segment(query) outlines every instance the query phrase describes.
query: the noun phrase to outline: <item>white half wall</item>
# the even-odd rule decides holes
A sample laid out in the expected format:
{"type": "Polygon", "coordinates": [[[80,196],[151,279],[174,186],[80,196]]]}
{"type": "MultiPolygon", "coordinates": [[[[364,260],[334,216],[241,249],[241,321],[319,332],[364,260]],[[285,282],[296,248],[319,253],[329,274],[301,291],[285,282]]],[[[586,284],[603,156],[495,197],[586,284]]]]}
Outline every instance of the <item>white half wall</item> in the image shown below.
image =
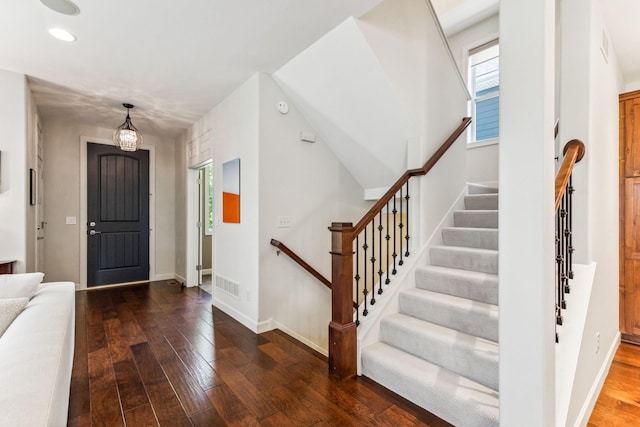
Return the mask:
{"type": "Polygon", "coordinates": [[[27,210],[31,208],[29,204],[29,171],[27,160],[27,107],[26,103],[27,83],[24,75],[6,71],[0,70],[0,127],[3,131],[3,136],[0,140],[0,260],[18,260],[14,267],[19,272],[25,272],[27,267],[27,210]]]}

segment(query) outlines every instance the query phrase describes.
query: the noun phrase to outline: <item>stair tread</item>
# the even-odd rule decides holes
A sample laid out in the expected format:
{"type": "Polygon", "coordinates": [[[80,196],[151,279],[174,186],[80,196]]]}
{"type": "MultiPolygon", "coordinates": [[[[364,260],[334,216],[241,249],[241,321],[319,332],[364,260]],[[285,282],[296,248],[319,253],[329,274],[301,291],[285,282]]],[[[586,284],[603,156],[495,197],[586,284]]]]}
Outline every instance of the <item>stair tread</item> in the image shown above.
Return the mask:
{"type": "Polygon", "coordinates": [[[380,335],[381,341],[435,364],[471,379],[495,390],[498,390],[498,347],[497,343],[443,326],[400,313],[396,313],[385,317],[382,321],[380,335]]]}
{"type": "Polygon", "coordinates": [[[384,343],[379,342],[364,348],[362,352],[363,364],[363,374],[452,424],[486,427],[499,425],[499,393],[472,380],[384,343]]]}
{"type": "Polygon", "coordinates": [[[498,275],[494,274],[467,270],[461,270],[456,268],[442,267],[435,265],[430,265],[416,268],[415,278],[416,288],[455,296],[485,303],[498,305],[498,275]]]}
{"type": "Polygon", "coordinates": [[[448,251],[454,251],[468,253],[476,253],[497,254],[499,250],[480,248],[476,248],[460,246],[437,245],[430,248],[433,249],[448,251]]]}
{"type": "Polygon", "coordinates": [[[415,298],[427,298],[433,301],[447,305],[467,309],[471,311],[484,312],[498,313],[498,305],[497,305],[475,301],[465,298],[417,288],[410,288],[400,292],[403,294],[408,294],[415,298]]]}
{"type": "Polygon", "coordinates": [[[400,313],[394,313],[385,317],[383,321],[399,324],[404,328],[413,330],[420,335],[425,335],[425,334],[437,336],[442,340],[451,343],[455,343],[467,347],[476,349],[490,355],[498,356],[498,344],[492,341],[439,325],[404,314],[400,313]]]}
{"type": "Polygon", "coordinates": [[[399,312],[433,323],[466,333],[487,339],[497,343],[498,339],[498,317],[499,313],[498,306],[491,304],[460,297],[417,288],[411,288],[399,292],[399,312]]]}
{"type": "Polygon", "coordinates": [[[492,194],[470,194],[465,196],[464,199],[465,209],[468,210],[493,209],[498,209],[499,201],[499,196],[496,192],[492,194]]]}
{"type": "Polygon", "coordinates": [[[433,265],[429,265],[425,266],[417,267],[416,270],[427,272],[435,272],[441,274],[463,277],[478,281],[487,282],[498,283],[498,275],[496,274],[479,272],[467,270],[463,270],[459,269],[441,266],[433,265]]]}

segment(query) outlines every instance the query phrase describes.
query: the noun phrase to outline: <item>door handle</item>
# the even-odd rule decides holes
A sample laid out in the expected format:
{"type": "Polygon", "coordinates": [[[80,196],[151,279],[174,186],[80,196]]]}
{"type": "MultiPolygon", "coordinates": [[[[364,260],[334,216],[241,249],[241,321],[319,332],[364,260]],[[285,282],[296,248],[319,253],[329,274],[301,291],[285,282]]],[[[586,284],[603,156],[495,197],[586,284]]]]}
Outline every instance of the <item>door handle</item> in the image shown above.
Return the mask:
{"type": "Polygon", "coordinates": [[[87,233],[92,236],[97,234],[101,234],[101,232],[99,231],[93,230],[91,230],[87,233]]]}

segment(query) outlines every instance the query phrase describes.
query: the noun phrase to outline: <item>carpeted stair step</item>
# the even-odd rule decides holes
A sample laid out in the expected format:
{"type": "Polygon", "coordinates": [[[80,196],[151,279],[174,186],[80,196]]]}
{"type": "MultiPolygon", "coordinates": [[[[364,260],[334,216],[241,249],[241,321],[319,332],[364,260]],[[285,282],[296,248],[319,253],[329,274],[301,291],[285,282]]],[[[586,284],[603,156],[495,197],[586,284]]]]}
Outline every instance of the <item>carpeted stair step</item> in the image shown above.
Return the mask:
{"type": "Polygon", "coordinates": [[[479,272],[493,274],[498,274],[498,250],[472,248],[452,246],[435,246],[430,249],[431,264],[438,266],[479,272]]]}
{"type": "Polygon", "coordinates": [[[495,186],[476,184],[470,183],[468,186],[468,194],[486,194],[499,193],[499,189],[495,186]]]}
{"type": "Polygon", "coordinates": [[[457,227],[484,228],[498,228],[498,210],[461,210],[459,211],[454,211],[454,225],[457,227]]]}
{"type": "Polygon", "coordinates": [[[410,288],[399,293],[399,312],[419,319],[492,341],[498,343],[498,307],[494,305],[416,288],[410,288]]]}
{"type": "Polygon", "coordinates": [[[494,390],[498,390],[498,347],[496,343],[399,313],[387,316],[382,320],[380,328],[380,340],[399,349],[470,379],[494,390]]]}
{"type": "Polygon", "coordinates": [[[466,211],[467,210],[498,210],[498,194],[471,194],[464,197],[466,211]]]}
{"type": "Polygon", "coordinates": [[[449,246],[459,246],[475,248],[498,250],[498,229],[490,228],[451,227],[446,227],[442,229],[443,244],[449,246]]]}
{"type": "Polygon", "coordinates": [[[384,343],[379,342],[362,349],[362,366],[364,375],[420,406],[426,408],[437,416],[456,426],[463,427],[495,427],[499,425],[499,405],[498,392],[462,376],[384,343]]]}
{"type": "Polygon", "coordinates": [[[420,267],[416,268],[415,279],[416,287],[424,290],[436,292],[496,305],[498,304],[498,277],[497,275],[429,265],[430,266],[420,267]]]}

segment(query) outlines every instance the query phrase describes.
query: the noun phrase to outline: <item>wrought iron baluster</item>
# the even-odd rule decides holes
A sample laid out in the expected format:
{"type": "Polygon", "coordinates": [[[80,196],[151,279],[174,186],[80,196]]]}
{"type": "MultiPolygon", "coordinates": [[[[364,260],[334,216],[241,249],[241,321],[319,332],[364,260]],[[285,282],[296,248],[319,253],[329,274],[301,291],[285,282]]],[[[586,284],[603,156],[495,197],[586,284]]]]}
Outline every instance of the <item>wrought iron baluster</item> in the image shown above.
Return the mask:
{"type": "Polygon", "coordinates": [[[378,227],[379,235],[379,252],[378,273],[379,285],[378,294],[383,294],[382,283],[382,278],[383,274],[382,265],[382,231],[384,227],[382,225],[382,210],[380,210],[379,215],[379,223],[378,227]]]}
{"type": "Polygon", "coordinates": [[[370,260],[371,264],[371,296],[370,305],[374,305],[376,301],[375,296],[375,264],[376,260],[375,255],[375,216],[371,223],[371,256],[370,260]]]}
{"type": "MultiPolygon", "coordinates": [[[[569,177],[568,190],[568,232],[569,230],[568,239],[569,239],[568,244],[568,279],[573,279],[574,277],[572,257],[574,250],[572,239],[572,195],[575,190],[572,184],[572,176],[569,177]]],[[[567,293],[570,292],[570,286],[568,283],[567,293]]]]}
{"type": "Polygon", "coordinates": [[[393,211],[392,209],[393,217],[393,255],[392,253],[393,261],[393,266],[392,273],[394,276],[397,272],[396,267],[396,260],[397,256],[396,247],[397,235],[396,237],[397,225],[397,219],[396,198],[394,194],[393,201],[393,211]]]}
{"type": "Polygon", "coordinates": [[[561,304],[561,291],[562,281],[561,277],[562,273],[562,265],[561,244],[562,246],[561,237],[561,220],[560,211],[556,215],[556,325],[562,325],[561,304]]]}
{"type": "Polygon", "coordinates": [[[566,228],[567,211],[566,210],[566,195],[562,198],[561,203],[560,213],[561,219],[561,235],[560,237],[562,242],[561,249],[561,256],[562,260],[561,271],[561,309],[566,309],[565,290],[567,279],[567,267],[566,269],[567,261],[567,236],[565,232],[566,228]]]}
{"type": "Polygon", "coordinates": [[[386,243],[386,277],[385,284],[389,285],[390,281],[389,275],[390,271],[390,263],[389,259],[390,255],[390,246],[389,242],[390,240],[389,219],[390,215],[389,214],[389,202],[386,205],[386,237],[385,235],[386,243]]]}
{"type": "Polygon", "coordinates": [[[400,258],[398,264],[400,266],[402,266],[404,262],[403,259],[403,229],[404,227],[402,213],[403,215],[403,187],[401,187],[400,190],[400,199],[399,197],[400,205],[400,222],[398,226],[400,233],[400,252],[399,250],[400,258]]]}
{"type": "Polygon", "coordinates": [[[368,245],[367,244],[367,239],[366,226],[363,232],[364,238],[363,251],[363,259],[364,287],[363,291],[364,299],[364,305],[363,316],[368,315],[367,302],[368,289],[367,278],[367,265],[366,265],[368,245]]]}
{"type": "Polygon", "coordinates": [[[410,240],[409,231],[409,216],[410,212],[409,205],[409,201],[410,197],[409,192],[409,181],[407,181],[406,186],[406,193],[405,197],[406,203],[406,227],[405,234],[406,246],[405,257],[406,257],[410,256],[409,245],[409,238],[410,240]]]}
{"type": "Polygon", "coordinates": [[[360,323],[359,318],[359,299],[360,295],[359,284],[360,277],[359,272],[359,236],[356,236],[356,243],[355,245],[356,249],[355,253],[356,257],[356,263],[355,261],[356,269],[355,279],[356,285],[356,297],[357,301],[356,318],[356,326],[359,326],[360,323]]]}

